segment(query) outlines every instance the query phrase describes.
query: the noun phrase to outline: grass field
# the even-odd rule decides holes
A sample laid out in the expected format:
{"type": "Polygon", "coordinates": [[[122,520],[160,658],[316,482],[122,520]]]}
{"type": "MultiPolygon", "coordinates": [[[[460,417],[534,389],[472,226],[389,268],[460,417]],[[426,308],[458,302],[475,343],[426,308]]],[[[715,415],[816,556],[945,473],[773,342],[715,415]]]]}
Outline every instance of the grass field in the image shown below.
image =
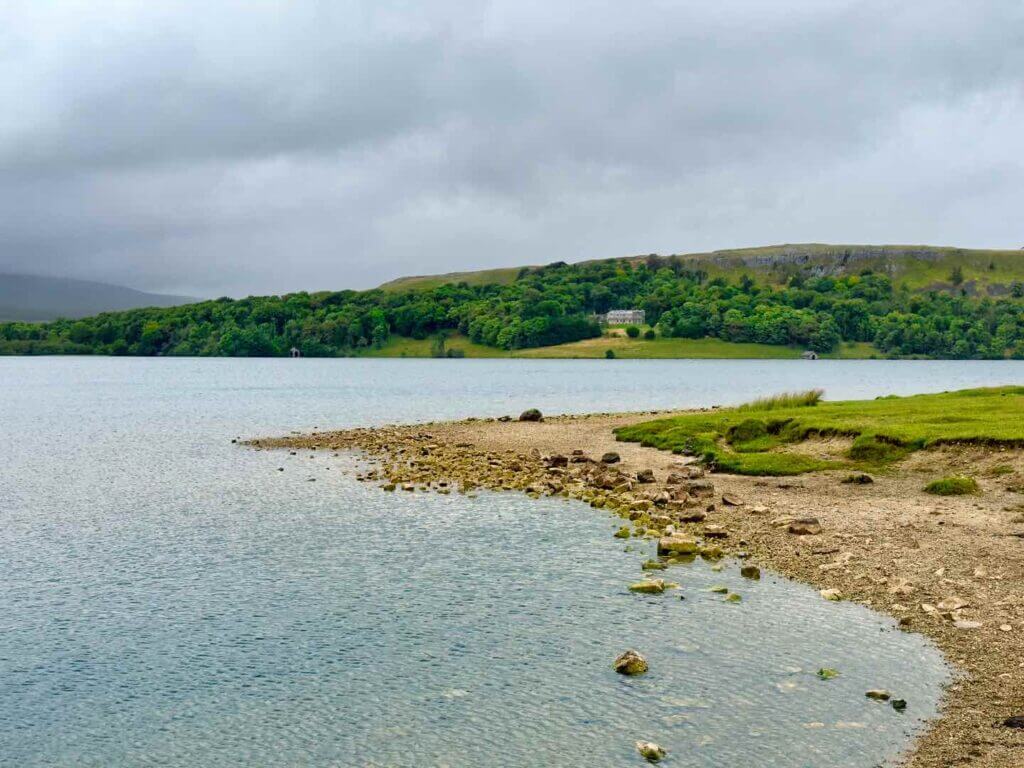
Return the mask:
{"type": "MultiPolygon", "coordinates": [[[[466,358],[539,358],[568,359],[605,358],[609,348],[619,359],[798,359],[803,350],[798,348],[758,344],[731,343],[712,338],[698,339],[631,339],[624,335],[608,336],[553,346],[509,351],[488,347],[471,342],[467,337],[456,334],[447,339],[448,349],[462,349],[466,358]]],[[[375,357],[431,357],[431,341],[393,336],[382,348],[365,351],[362,356],[375,357]]],[[[883,356],[871,345],[864,343],[850,343],[842,346],[837,352],[822,356],[828,358],[858,359],[883,356]]]]}
{"type": "MultiPolygon", "coordinates": [[[[368,350],[359,355],[366,357],[431,357],[432,339],[417,340],[405,337],[393,336],[381,348],[368,350]]],[[[446,340],[446,349],[461,349],[465,358],[489,358],[510,357],[510,352],[477,344],[459,334],[454,334],[446,340]]]]}
{"type": "Polygon", "coordinates": [[[697,455],[721,471],[753,475],[787,475],[822,469],[845,467],[871,469],[896,461],[916,450],[947,443],[1024,446],[1024,387],[1005,387],[903,397],[888,397],[865,401],[822,401],[812,405],[796,405],[768,400],[737,408],[714,410],[636,424],[616,430],[617,438],[675,452],[697,455]],[[843,436],[855,439],[847,454],[834,462],[790,451],[789,447],[813,437],[843,436]]]}

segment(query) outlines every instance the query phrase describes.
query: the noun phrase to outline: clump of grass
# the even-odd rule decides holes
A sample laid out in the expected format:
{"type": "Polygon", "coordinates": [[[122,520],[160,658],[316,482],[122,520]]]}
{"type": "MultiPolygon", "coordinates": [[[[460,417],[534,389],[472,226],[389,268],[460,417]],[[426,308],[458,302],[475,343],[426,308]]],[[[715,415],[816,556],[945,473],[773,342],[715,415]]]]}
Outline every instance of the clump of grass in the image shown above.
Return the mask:
{"type": "Polygon", "coordinates": [[[935,480],[925,486],[925,492],[937,495],[947,496],[977,494],[980,490],[976,481],[971,477],[960,475],[951,475],[935,480]]]}
{"type": "Polygon", "coordinates": [[[904,458],[909,452],[908,448],[890,441],[880,440],[876,435],[860,435],[854,441],[847,454],[853,460],[867,464],[877,465],[889,463],[904,458]]]}
{"type": "Polygon", "coordinates": [[[784,408],[816,406],[825,392],[821,389],[811,389],[807,391],[783,393],[756,399],[740,406],[736,409],[742,411],[753,410],[772,410],[784,408]]]}
{"type": "Polygon", "coordinates": [[[989,477],[996,477],[1013,474],[1014,469],[1011,465],[1005,464],[1002,464],[991,467],[986,473],[989,477]]]}

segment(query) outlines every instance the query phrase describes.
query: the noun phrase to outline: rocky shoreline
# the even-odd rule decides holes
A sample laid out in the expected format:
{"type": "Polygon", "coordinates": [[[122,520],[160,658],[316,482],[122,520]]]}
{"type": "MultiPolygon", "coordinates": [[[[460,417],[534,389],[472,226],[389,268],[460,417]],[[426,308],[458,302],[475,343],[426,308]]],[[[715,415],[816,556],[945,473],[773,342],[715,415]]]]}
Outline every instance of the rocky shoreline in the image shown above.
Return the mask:
{"type": "Polygon", "coordinates": [[[902,764],[916,768],[965,765],[1005,768],[1024,766],[1024,494],[1024,456],[1018,451],[949,448],[918,453],[888,475],[850,479],[849,472],[824,472],[787,479],[710,475],[686,458],[614,440],[613,428],[642,419],[645,413],[542,418],[537,412],[520,421],[509,418],[358,429],[249,441],[254,448],[323,451],[358,450],[374,460],[374,468],[358,476],[388,492],[470,493],[479,489],[568,496],[622,517],[617,537],[656,537],[662,563],[696,557],[742,559],[752,578],[760,565],[818,587],[824,599],[855,601],[895,616],[903,628],[928,635],[961,673],[948,690],[941,714],[906,754],[902,764]],[[981,480],[981,496],[938,499],[922,492],[926,479],[942,470],[967,468],[981,480]]]}

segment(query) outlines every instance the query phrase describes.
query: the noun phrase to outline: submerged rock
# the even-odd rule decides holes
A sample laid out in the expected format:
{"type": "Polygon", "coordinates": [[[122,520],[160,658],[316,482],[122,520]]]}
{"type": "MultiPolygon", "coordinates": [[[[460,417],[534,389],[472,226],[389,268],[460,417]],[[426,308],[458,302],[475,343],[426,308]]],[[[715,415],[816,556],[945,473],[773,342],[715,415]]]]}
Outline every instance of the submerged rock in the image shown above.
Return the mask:
{"type": "Polygon", "coordinates": [[[884,689],[872,689],[865,692],[865,697],[878,701],[888,701],[891,697],[890,692],[884,689]]]}
{"type": "Polygon", "coordinates": [[[643,570],[664,570],[668,568],[667,564],[658,560],[650,559],[646,561],[641,566],[643,570]]]}
{"type": "Polygon", "coordinates": [[[659,745],[653,742],[641,741],[636,741],[635,746],[639,754],[649,762],[659,762],[667,756],[667,751],[659,745]]]}
{"type": "Polygon", "coordinates": [[[519,417],[519,421],[526,422],[539,422],[543,420],[543,417],[541,411],[535,408],[524,410],[519,417]]]}
{"type": "Polygon", "coordinates": [[[625,675],[635,675],[642,674],[648,671],[648,664],[646,660],[640,653],[635,650],[630,649],[619,655],[613,662],[613,668],[617,673],[625,675]]]}
{"type": "Polygon", "coordinates": [[[749,579],[758,580],[761,578],[761,574],[760,570],[757,566],[748,564],[743,566],[740,571],[741,575],[742,576],[749,579]]]}

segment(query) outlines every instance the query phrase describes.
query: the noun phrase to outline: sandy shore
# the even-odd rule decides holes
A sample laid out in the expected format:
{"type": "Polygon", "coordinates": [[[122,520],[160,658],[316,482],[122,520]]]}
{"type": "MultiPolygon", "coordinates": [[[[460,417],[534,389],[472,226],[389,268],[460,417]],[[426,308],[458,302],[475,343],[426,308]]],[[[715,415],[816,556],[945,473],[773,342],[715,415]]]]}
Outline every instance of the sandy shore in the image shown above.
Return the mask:
{"type": "MultiPolygon", "coordinates": [[[[757,478],[717,474],[708,476],[715,488],[682,492],[677,478],[685,458],[615,440],[612,430],[650,414],[548,417],[542,422],[480,420],[334,432],[252,441],[255,447],[324,450],[359,449],[374,458],[380,467],[362,478],[398,492],[430,489],[444,493],[482,488],[574,496],[656,528],[671,517],[674,530],[702,539],[710,530],[726,555],[742,550],[752,562],[895,616],[906,630],[928,635],[961,673],[948,690],[941,714],[905,757],[904,764],[916,768],[965,765],[1005,768],[1024,767],[1024,730],[1004,726],[1007,718],[1024,715],[1024,452],[954,448],[917,452],[893,471],[867,484],[842,483],[848,472],[824,472],[792,478],[757,478]],[[939,498],[921,492],[925,482],[954,470],[978,477],[983,492],[977,496],[939,498]],[[820,534],[798,536],[789,531],[789,519],[809,517],[820,520],[820,534]],[[675,512],[683,509],[707,513],[705,522],[675,523],[675,512]],[[608,466],[598,462],[606,452],[618,452],[622,461],[608,466]],[[653,470],[654,482],[635,482],[637,472],[653,470]],[[739,505],[723,504],[723,493],[739,505]]],[[[844,447],[840,440],[800,448],[832,456],[844,447]]]]}

